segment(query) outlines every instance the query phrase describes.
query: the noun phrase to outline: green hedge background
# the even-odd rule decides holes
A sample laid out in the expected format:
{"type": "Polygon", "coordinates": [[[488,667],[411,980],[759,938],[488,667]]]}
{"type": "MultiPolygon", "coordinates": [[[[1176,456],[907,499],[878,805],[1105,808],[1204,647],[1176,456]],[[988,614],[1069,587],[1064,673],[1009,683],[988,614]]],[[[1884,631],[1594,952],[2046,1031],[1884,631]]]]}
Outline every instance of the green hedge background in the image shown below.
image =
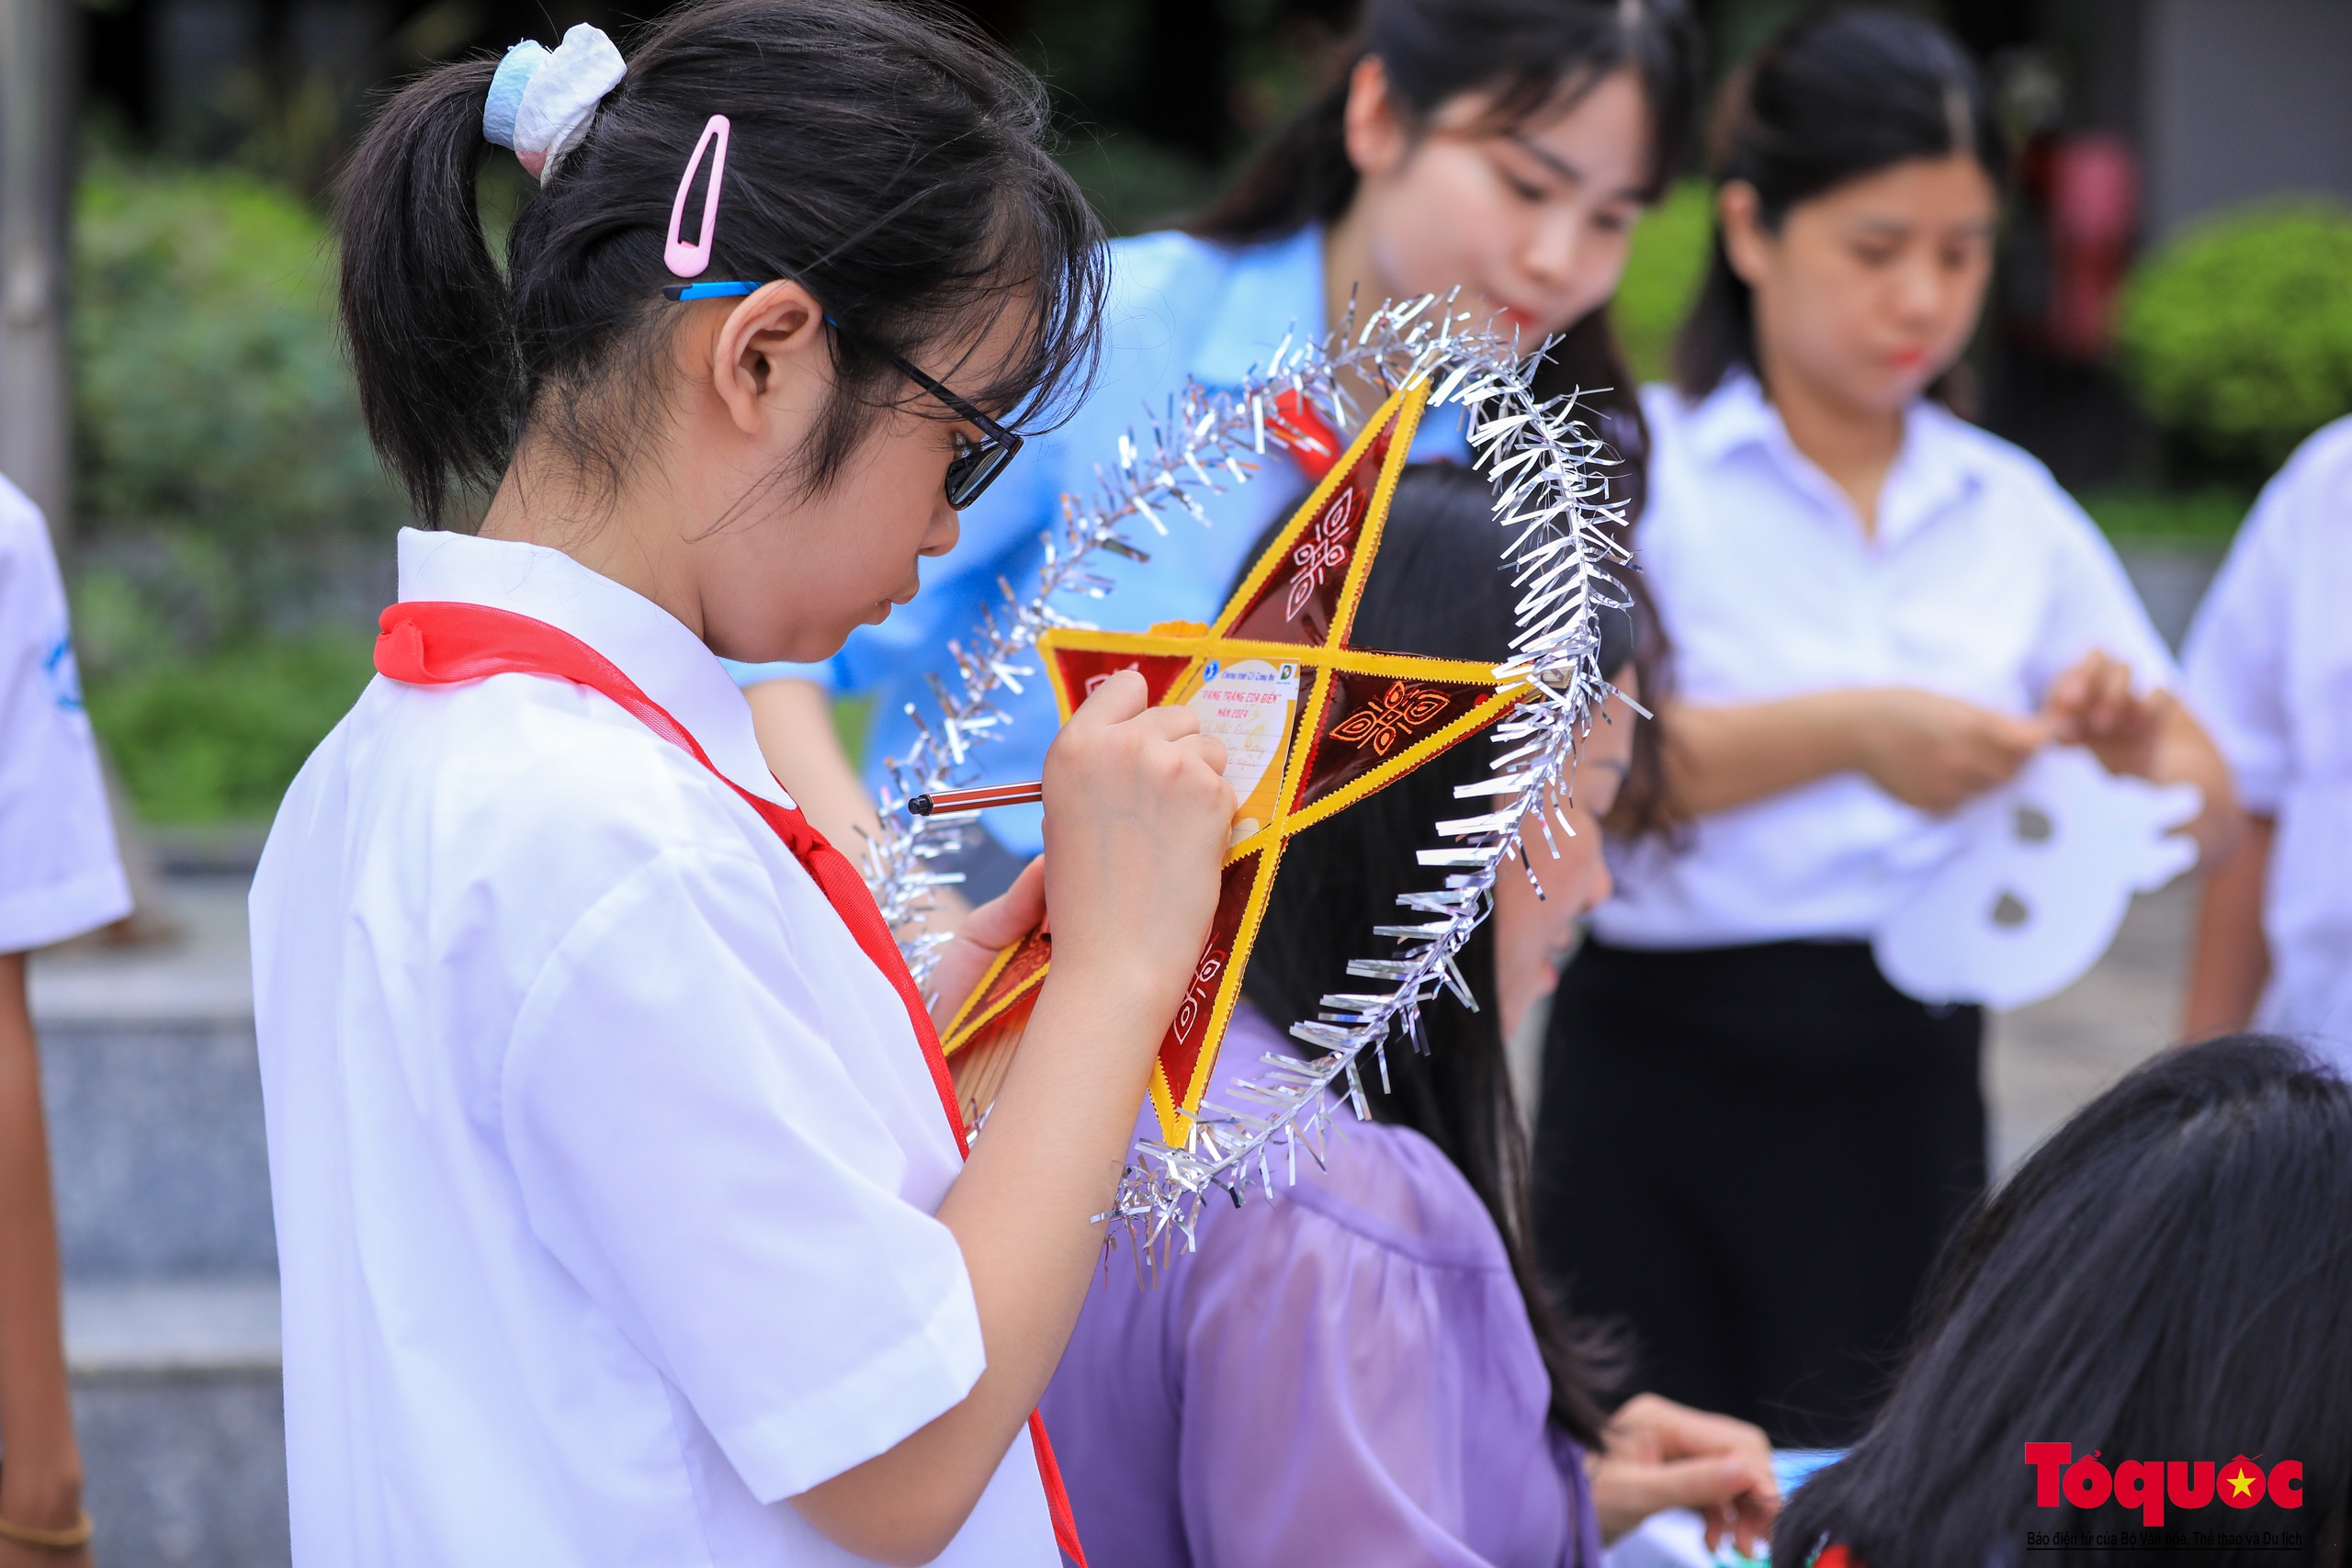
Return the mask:
{"type": "Polygon", "coordinates": [[[2312,430],[2352,410],[2352,211],[2332,203],[2306,202],[2255,206],[2199,222],[2141,264],[2128,287],[2120,328],[2124,367],[2149,412],[2176,435],[2208,457],[2263,473],[2275,468],[2312,430]]]}
{"type": "MultiPolygon", "coordinates": [[[[141,812],[158,823],[263,820],[308,753],[368,679],[369,628],[328,590],[356,558],[379,561],[407,509],[370,454],[333,325],[334,243],[316,208],[257,175],[99,157],[83,181],[76,215],[74,348],[82,531],[73,590],[90,710],[141,812]]],[[[2124,371],[2179,444],[2225,467],[2222,479],[2193,489],[2086,496],[2095,518],[2119,541],[2216,549],[2232,536],[2256,479],[2319,423],[2352,410],[2352,213],[2305,202],[2218,216],[2146,258],[2130,287],[2123,326],[2124,371]]],[[[1642,222],[1613,313],[1639,378],[1662,378],[1675,328],[1702,272],[1710,239],[1710,193],[1687,181],[1642,222]]],[[[1073,146],[1070,164],[1118,227],[1139,228],[1200,199],[1207,189],[1200,168],[1115,137],[1073,146]]]]}

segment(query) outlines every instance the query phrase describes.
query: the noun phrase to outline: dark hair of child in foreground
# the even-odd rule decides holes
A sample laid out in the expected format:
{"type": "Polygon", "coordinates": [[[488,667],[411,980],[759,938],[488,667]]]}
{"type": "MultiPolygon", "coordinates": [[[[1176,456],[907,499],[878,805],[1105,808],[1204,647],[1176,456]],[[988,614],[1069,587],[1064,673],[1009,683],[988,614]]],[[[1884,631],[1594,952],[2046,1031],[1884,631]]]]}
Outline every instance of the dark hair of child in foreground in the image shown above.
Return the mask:
{"type": "Polygon", "coordinates": [[[1917,1346],[1882,1414],[1849,1456],[1792,1495],[1775,1538],[1792,1562],[1809,1562],[1816,1545],[1841,1545],[1856,1568],[2103,1562],[2131,1555],[2086,1544],[2130,1531],[2177,1536],[2199,1564],[2344,1563],[2352,1521],[2352,1089],[2289,1041],[2247,1033],[2168,1052],[2142,1066],[2067,1122],[1981,1208],[1949,1248],[1917,1346]],[[2225,1477],[2259,1471],[2271,1496],[2232,1505],[2225,1477]],[[2052,1506],[2027,1447],[2067,1444],[2065,1470],[2052,1449],[2036,1450],[2058,1483],[2052,1506]],[[2190,1507],[2212,1475],[2224,1478],[2202,1506],[2190,1507]]]}

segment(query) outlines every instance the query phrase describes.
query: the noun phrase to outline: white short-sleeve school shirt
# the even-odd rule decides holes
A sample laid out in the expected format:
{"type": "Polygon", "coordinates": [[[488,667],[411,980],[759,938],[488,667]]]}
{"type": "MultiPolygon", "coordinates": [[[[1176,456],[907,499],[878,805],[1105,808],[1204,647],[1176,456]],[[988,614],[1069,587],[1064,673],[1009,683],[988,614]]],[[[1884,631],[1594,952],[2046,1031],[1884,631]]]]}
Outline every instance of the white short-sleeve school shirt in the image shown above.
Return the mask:
{"type": "Polygon", "coordinates": [[[2261,1028],[2316,1037],[2341,1061],[2352,1065],[2352,418],[2313,434],[2264,491],[2196,617],[2184,649],[2188,698],[2228,761],[2246,809],[2277,819],[2261,915],[2273,966],[2255,1020],[2261,1028]]]}
{"type": "Polygon", "coordinates": [[[38,508],[6,479],[0,477],[0,954],[29,951],[107,924],[130,913],[131,900],[118,853],[91,726],[84,707],[62,579],[43,517],[38,508]]]}
{"type": "MultiPolygon", "coordinates": [[[[1645,389],[1643,407],[1651,430],[1647,505],[1636,531],[1636,558],[1673,644],[1677,697],[1693,705],[1758,703],[1833,689],[1900,685],[1928,689],[2014,715],[2035,712],[2051,680],[2095,648],[2131,664],[2142,687],[2177,684],[2176,666],[2104,536],[2035,458],[1928,401],[1907,411],[1901,449],[1883,483],[1875,534],[1867,537],[1848,496],[1796,447],[1755,378],[1739,371],[1695,404],[1665,387],[1645,389]]],[[[1642,948],[1702,948],[1790,940],[1867,940],[1956,846],[1950,821],[1900,803],[1860,773],[1844,773],[1695,820],[1684,831],[1611,847],[1617,895],[1596,910],[1593,928],[1605,942],[1642,948]]]]}
{"type": "MultiPolygon", "coordinates": [[[[781,840],[718,779],[604,697],[560,679],[511,673],[441,688],[375,680],[300,772],[275,822],[252,895],[257,1027],[283,1288],[286,1412],[295,1561],[309,1565],[754,1565],[852,1562],[784,1500],[887,1450],[963,1399],[984,1369],[980,1323],[959,1247],[933,1214],[961,1162],[904,1005],[781,840]]],[[[399,540],[401,599],[482,604],[536,617],[588,642],[679,720],[734,783],[780,803],[738,690],[699,639],[652,603],[548,548],[409,530],[399,540]]],[[[942,1563],[1049,1567],[1058,1562],[1034,1454],[1023,1433],[942,1563]]]]}

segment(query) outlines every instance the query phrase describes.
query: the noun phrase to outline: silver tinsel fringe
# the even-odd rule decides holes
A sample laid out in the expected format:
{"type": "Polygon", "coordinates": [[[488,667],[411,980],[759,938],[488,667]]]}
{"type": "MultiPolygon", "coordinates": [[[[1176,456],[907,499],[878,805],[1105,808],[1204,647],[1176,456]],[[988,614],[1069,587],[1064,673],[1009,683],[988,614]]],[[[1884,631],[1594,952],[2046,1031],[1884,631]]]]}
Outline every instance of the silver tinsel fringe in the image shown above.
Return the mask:
{"type": "MultiPolygon", "coordinates": [[[[1189,382],[1143,439],[1122,437],[1115,471],[1101,471],[1091,504],[1066,495],[1061,528],[1046,535],[1039,583],[1025,600],[1001,581],[1004,606],[951,650],[956,687],[933,680],[939,712],[927,719],[908,705],[918,732],[905,757],[887,760],[881,838],[866,844],[865,874],[887,919],[899,930],[930,913],[932,889],[962,880],[931,866],[960,847],[960,822],[907,815],[907,798],[967,785],[977,775],[970,752],[1009,722],[994,695],[1039,676],[1030,659],[1039,635],[1055,626],[1081,626],[1052,606],[1056,594],[1103,597],[1113,586],[1088,565],[1097,550],[1148,560],[1127,531],[1138,517],[1164,536],[1164,514],[1181,510],[1205,524],[1197,498],[1246,481],[1264,457],[1276,399],[1293,392],[1345,431],[1358,424],[1348,384],[1368,379],[1389,391],[1426,381],[1431,408],[1455,402],[1468,409],[1474,464],[1495,483],[1501,563],[1520,591],[1512,660],[1495,670],[1498,690],[1532,689],[1532,695],[1495,726],[1493,775],[1456,794],[1488,800],[1489,809],[1436,825],[1455,846],[1419,852],[1421,864],[1447,869],[1442,887],[1399,897],[1421,921],[1374,929],[1399,945],[1399,956],[1351,962],[1349,974],[1388,988],[1325,996],[1321,1018],[1295,1024],[1290,1033],[1321,1053],[1309,1059],[1268,1054],[1262,1076],[1233,1086],[1241,1107],[1203,1105],[1184,1146],[1140,1143],[1106,1220],[1121,1220],[1144,1256],[1180,1237],[1189,1248],[1201,1205],[1214,1190],[1238,1203],[1253,1181],[1272,1195],[1277,1162],[1293,1180],[1301,1145],[1319,1163],[1336,1090],[1367,1120],[1361,1058],[1370,1051],[1385,1082],[1388,1041],[1420,1042],[1419,1009],[1445,988],[1472,1004],[1454,958],[1487,912],[1504,862],[1518,858],[1530,822],[1554,846],[1553,827],[1574,833],[1557,802],[1568,799],[1581,740],[1610,690],[1598,665],[1598,610],[1626,602],[1611,569],[1624,558],[1611,532],[1623,518],[1608,502],[1601,444],[1577,418],[1574,395],[1538,402],[1528,385],[1539,359],[1431,295],[1351,319],[1321,342],[1284,340],[1261,372],[1230,392],[1210,393],[1189,382]]],[[[901,941],[918,982],[927,982],[942,933],[901,941]]]]}

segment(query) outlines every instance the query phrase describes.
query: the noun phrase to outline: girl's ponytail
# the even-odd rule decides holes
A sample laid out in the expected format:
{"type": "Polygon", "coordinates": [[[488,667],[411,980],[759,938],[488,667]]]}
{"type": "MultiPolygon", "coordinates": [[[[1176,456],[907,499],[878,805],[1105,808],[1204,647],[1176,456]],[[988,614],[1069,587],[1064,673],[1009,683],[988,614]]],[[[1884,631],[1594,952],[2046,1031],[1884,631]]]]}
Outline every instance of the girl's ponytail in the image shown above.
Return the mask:
{"type": "Polygon", "coordinates": [[[368,428],[380,455],[408,490],[420,518],[440,525],[453,485],[488,490],[499,483],[513,444],[521,383],[507,285],[486,243],[476,201],[476,177],[486,150],[482,113],[496,63],[485,59],[441,67],[398,95],[361,141],[338,186],[338,204],[343,232],[341,316],[368,428]]]}
{"type": "Polygon", "coordinates": [[[664,345],[684,314],[668,308],[666,233],[698,140],[717,115],[732,125],[705,281],[797,279],[826,306],[835,389],[814,435],[783,476],[813,491],[838,479],[854,447],[887,409],[946,418],[894,368],[899,360],[946,355],[964,397],[1026,424],[1051,418],[1082,389],[1092,365],[1105,276],[1093,214],[1046,144],[1046,100],[1037,80],[964,20],[916,0],[697,0],[649,28],[626,61],[594,28],[575,28],[558,51],[510,50],[537,62],[497,86],[498,111],[484,127],[500,66],[488,59],[435,70],[396,96],[360,143],[341,186],[343,321],[372,438],[428,524],[443,521],[455,489],[494,491],[518,445],[530,444],[608,496],[664,413],[670,375],[664,345]],[[476,174],[493,135],[522,135],[516,155],[539,182],[524,192],[501,259],[492,259],[475,204],[476,174]],[[1000,319],[1023,328],[1011,352],[978,363],[978,345],[1000,319]]]}

